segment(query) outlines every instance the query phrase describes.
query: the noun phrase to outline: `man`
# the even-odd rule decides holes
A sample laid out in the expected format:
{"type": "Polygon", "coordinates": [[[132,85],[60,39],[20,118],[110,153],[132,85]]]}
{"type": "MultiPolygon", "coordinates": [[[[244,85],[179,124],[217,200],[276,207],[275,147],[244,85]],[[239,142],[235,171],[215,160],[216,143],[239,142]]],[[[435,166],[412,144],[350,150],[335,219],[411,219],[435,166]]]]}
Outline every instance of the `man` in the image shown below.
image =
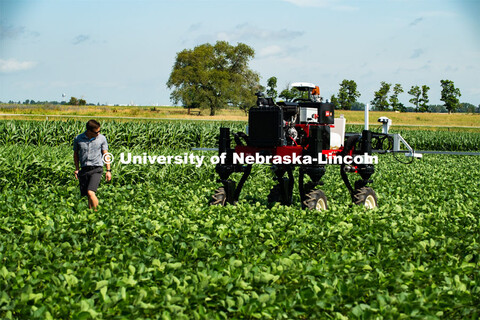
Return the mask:
{"type": "MultiPolygon", "coordinates": [[[[79,180],[81,196],[87,196],[88,200],[89,208],[96,210],[99,202],[96,193],[98,187],[103,173],[103,155],[108,152],[108,146],[107,141],[104,135],[100,134],[100,124],[95,120],[89,120],[86,125],[86,131],[75,138],[73,144],[75,169],[75,178],[79,180]],[[81,165],[81,171],[78,170],[81,165]]],[[[106,181],[111,181],[111,171],[109,159],[105,159],[106,169],[107,167],[106,181]]]]}

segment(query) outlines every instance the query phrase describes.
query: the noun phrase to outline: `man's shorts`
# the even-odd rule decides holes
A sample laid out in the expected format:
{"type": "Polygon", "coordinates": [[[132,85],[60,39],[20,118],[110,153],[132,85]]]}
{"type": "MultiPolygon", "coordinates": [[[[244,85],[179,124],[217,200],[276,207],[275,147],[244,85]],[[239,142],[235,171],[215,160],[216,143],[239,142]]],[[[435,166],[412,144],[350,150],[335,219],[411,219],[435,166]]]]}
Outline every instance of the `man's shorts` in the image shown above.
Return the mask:
{"type": "Polygon", "coordinates": [[[100,183],[103,173],[103,167],[99,166],[90,166],[88,167],[82,167],[78,174],[81,196],[87,196],[88,190],[96,192],[100,183]]]}

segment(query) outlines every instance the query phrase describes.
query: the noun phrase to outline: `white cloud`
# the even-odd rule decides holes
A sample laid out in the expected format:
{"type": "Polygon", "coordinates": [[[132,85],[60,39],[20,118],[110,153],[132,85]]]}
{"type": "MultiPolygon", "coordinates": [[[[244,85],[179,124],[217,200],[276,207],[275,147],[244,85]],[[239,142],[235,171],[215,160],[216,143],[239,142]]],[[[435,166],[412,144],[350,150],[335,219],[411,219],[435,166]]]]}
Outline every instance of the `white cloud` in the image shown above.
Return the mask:
{"type": "Polygon", "coordinates": [[[281,45],[274,44],[268,45],[263,47],[257,51],[256,57],[263,60],[268,59],[274,58],[277,63],[281,60],[283,61],[286,59],[293,57],[298,57],[301,53],[309,50],[308,47],[303,46],[299,46],[281,45]]]}
{"type": "Polygon", "coordinates": [[[230,41],[268,40],[276,41],[280,40],[285,41],[289,41],[302,36],[305,33],[302,31],[295,31],[284,29],[276,30],[272,30],[262,29],[247,23],[236,26],[233,30],[226,32],[219,32],[217,35],[217,39],[221,40],[230,41]]]}
{"type": "Polygon", "coordinates": [[[280,55],[281,54],[284,52],[284,48],[280,47],[282,46],[274,45],[270,45],[272,46],[268,46],[261,49],[260,50],[258,54],[259,58],[263,58],[280,55]]]}
{"type": "Polygon", "coordinates": [[[6,60],[0,59],[0,72],[3,73],[8,73],[28,70],[34,68],[37,64],[36,62],[30,61],[19,61],[15,59],[10,59],[6,60]]]}

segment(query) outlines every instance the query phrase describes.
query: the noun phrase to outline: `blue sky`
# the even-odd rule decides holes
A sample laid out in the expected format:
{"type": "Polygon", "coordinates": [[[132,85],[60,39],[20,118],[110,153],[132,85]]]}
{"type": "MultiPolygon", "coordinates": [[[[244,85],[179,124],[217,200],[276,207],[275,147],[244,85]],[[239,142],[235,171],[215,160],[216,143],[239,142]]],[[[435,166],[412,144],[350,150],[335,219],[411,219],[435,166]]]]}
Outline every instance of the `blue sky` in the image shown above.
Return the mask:
{"type": "MultiPolygon", "coordinates": [[[[170,105],[170,91],[165,87],[177,52],[204,43],[226,40],[232,44],[243,42],[255,49],[256,55],[249,66],[260,74],[264,85],[269,77],[276,75],[280,91],[291,82],[302,81],[311,82],[320,86],[322,96],[327,98],[338,92],[339,83],[344,79],[356,80],[361,96],[358,101],[369,102],[382,81],[401,84],[406,92],[413,85],[427,85],[431,87],[429,103],[440,104],[440,79],[451,79],[462,92],[461,101],[480,105],[480,24],[477,17],[480,12],[479,1],[425,0],[256,0],[135,0],[82,1],[66,0],[0,0],[0,101],[49,100],[61,101],[72,96],[83,98],[92,103],[111,104],[170,105]]],[[[399,99],[408,105],[409,95],[403,92],[399,99]]]]}

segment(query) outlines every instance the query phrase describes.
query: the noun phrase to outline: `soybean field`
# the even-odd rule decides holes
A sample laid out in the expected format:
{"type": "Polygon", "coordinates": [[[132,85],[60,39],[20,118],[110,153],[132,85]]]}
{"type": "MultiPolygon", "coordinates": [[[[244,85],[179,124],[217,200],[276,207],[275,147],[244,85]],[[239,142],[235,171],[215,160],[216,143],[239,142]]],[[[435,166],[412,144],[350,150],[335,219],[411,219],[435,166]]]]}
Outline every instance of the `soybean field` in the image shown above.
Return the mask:
{"type": "MultiPolygon", "coordinates": [[[[372,185],[377,194],[379,207],[372,210],[353,205],[336,166],[328,166],[322,188],[327,196],[329,209],[321,212],[302,209],[297,191],[292,206],[267,203],[267,195],[274,184],[273,176],[267,165],[255,165],[236,206],[208,206],[209,199],[219,185],[213,164],[206,162],[202,165],[121,164],[117,161],[112,164],[113,180],[109,183],[103,181],[98,191],[100,206],[97,212],[89,210],[85,198],[81,198],[74,175],[72,144],[74,137],[84,131],[84,121],[0,121],[0,319],[478,319],[480,313],[480,156],[425,155],[411,164],[401,164],[390,155],[380,155],[372,185]]],[[[121,152],[155,155],[183,155],[195,147],[215,147],[220,125],[229,126],[234,131],[244,131],[244,122],[125,122],[109,121],[101,125],[109,144],[109,151],[117,158],[121,152]]],[[[408,130],[400,133],[417,150],[480,151],[480,132],[441,132],[408,130]]],[[[193,151],[198,155],[213,156],[215,151],[193,151]]]]}

